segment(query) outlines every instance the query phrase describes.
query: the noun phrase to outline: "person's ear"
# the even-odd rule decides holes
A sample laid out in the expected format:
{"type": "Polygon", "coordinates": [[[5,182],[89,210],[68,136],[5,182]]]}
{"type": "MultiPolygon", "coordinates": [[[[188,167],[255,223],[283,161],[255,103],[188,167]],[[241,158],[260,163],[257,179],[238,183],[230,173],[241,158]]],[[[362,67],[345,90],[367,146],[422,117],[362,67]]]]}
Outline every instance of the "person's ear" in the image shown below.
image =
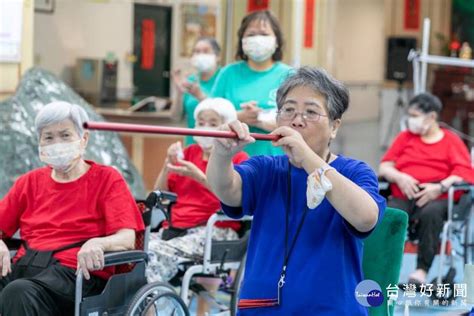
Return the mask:
{"type": "Polygon", "coordinates": [[[81,140],[81,142],[84,151],[87,146],[89,139],[89,131],[85,130],[81,140]]]}
{"type": "Polygon", "coordinates": [[[429,113],[429,117],[434,121],[437,121],[437,118],[438,116],[436,112],[433,111],[429,113]]]}
{"type": "Polygon", "coordinates": [[[341,119],[336,119],[332,121],[331,125],[331,129],[330,138],[331,140],[336,138],[337,133],[339,128],[340,127],[342,122],[341,119]]]}

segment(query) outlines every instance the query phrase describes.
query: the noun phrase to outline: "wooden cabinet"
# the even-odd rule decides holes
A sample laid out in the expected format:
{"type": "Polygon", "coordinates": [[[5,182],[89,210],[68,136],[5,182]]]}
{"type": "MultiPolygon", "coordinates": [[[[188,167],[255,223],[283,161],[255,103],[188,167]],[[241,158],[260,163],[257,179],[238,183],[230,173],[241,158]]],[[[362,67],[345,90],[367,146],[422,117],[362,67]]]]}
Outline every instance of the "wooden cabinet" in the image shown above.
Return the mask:
{"type": "Polygon", "coordinates": [[[464,86],[474,90],[474,69],[470,68],[454,67],[442,67],[434,71],[435,77],[432,89],[433,93],[439,97],[443,104],[443,109],[441,115],[441,120],[457,128],[461,129],[462,132],[469,135],[473,135],[474,131],[470,131],[470,120],[474,118],[474,98],[468,99],[466,93],[462,90],[464,86]]]}

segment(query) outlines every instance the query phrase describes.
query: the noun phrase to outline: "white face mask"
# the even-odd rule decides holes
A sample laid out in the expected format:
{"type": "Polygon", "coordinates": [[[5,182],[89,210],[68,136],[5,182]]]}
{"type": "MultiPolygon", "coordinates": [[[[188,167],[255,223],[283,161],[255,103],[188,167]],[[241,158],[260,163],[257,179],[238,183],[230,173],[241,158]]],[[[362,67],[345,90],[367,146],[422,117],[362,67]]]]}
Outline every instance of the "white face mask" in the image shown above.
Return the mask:
{"type": "MultiPolygon", "coordinates": [[[[211,149],[214,143],[214,137],[194,136],[193,137],[193,138],[196,142],[203,150],[207,150],[211,149]]],[[[216,127],[202,126],[196,126],[195,129],[201,130],[216,131],[217,129],[216,127]]]]}
{"type": "Polygon", "coordinates": [[[413,133],[414,134],[423,135],[428,130],[429,126],[424,123],[425,116],[418,116],[416,117],[409,117],[407,120],[408,127],[409,131],[413,133]]]}
{"type": "Polygon", "coordinates": [[[192,66],[196,68],[199,72],[207,73],[210,72],[216,68],[217,62],[217,56],[214,54],[196,54],[192,56],[191,60],[192,66]]]}
{"type": "Polygon", "coordinates": [[[244,37],[242,40],[242,48],[244,53],[253,61],[258,63],[264,61],[268,59],[273,55],[277,48],[276,43],[276,36],[268,36],[259,35],[255,36],[244,37]]]}
{"type": "Polygon", "coordinates": [[[65,172],[69,171],[72,166],[72,162],[83,154],[83,150],[81,148],[81,140],[76,140],[78,141],[63,143],[58,143],[50,145],[43,146],[39,146],[39,154],[40,160],[47,164],[57,171],[65,172]]]}

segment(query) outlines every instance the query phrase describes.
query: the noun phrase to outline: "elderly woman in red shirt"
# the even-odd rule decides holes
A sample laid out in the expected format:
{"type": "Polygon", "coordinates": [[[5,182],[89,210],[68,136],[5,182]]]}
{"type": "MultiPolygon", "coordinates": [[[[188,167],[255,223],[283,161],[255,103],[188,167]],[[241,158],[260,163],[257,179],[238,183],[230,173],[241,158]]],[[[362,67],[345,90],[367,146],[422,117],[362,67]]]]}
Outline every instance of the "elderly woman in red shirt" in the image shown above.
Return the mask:
{"type": "Polygon", "coordinates": [[[88,132],[83,129],[83,123],[88,120],[86,112],[79,106],[65,102],[53,102],[41,109],[36,118],[35,125],[39,139],[39,157],[47,166],[33,170],[19,177],[9,192],[0,202],[0,237],[10,237],[19,229],[24,244],[11,263],[8,248],[0,238],[0,315],[73,315],[76,270],[82,270],[85,280],[83,290],[84,295],[98,294],[104,288],[106,279],[114,272],[109,268],[104,268],[104,252],[134,249],[136,231],[143,230],[143,222],[135,202],[123,178],[114,168],[97,164],[83,158],[89,137],[88,132]]]}
{"type": "Polygon", "coordinates": [[[392,197],[388,200],[388,206],[394,207],[407,211],[412,225],[418,236],[419,242],[417,264],[417,269],[409,277],[409,283],[426,283],[426,277],[437,250],[440,235],[444,221],[447,217],[447,190],[455,183],[463,181],[473,182],[473,172],[468,151],[461,139],[449,130],[440,127],[438,121],[442,106],[441,102],[437,97],[427,93],[422,93],[413,98],[409,103],[408,112],[408,130],[401,132],[383,157],[379,170],[379,175],[391,182],[392,197]]]}

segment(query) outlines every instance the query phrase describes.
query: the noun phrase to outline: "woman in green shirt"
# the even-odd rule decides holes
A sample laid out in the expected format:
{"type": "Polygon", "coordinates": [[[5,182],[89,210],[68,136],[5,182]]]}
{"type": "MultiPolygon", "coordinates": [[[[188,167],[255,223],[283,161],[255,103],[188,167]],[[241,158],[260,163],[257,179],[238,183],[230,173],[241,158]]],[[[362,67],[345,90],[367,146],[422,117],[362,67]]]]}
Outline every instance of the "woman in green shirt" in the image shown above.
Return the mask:
{"type": "MultiPolygon", "coordinates": [[[[193,116],[194,110],[197,106],[199,102],[206,98],[210,93],[218,74],[220,70],[219,61],[220,63],[220,46],[214,38],[210,37],[201,37],[196,42],[193,49],[193,54],[191,58],[192,66],[197,70],[197,74],[192,74],[186,77],[183,76],[181,69],[174,70],[172,76],[175,89],[175,96],[171,108],[171,116],[177,120],[181,120],[184,114],[187,120],[187,126],[191,128],[195,128],[195,121],[193,116]]],[[[196,142],[188,135],[185,139],[186,146],[196,142]]]]}
{"type": "MultiPolygon", "coordinates": [[[[276,92],[278,88],[290,72],[291,67],[281,62],[283,53],[283,38],[281,29],[277,20],[269,11],[258,11],[247,15],[242,21],[238,33],[238,46],[236,56],[237,62],[230,64],[223,68],[217,78],[211,94],[214,97],[222,97],[231,101],[238,111],[238,120],[249,125],[251,132],[264,133],[272,131],[276,126],[276,92]]],[[[272,146],[270,142],[259,141],[248,145],[243,149],[250,155],[268,155],[283,154],[281,148],[272,146]]]]}

